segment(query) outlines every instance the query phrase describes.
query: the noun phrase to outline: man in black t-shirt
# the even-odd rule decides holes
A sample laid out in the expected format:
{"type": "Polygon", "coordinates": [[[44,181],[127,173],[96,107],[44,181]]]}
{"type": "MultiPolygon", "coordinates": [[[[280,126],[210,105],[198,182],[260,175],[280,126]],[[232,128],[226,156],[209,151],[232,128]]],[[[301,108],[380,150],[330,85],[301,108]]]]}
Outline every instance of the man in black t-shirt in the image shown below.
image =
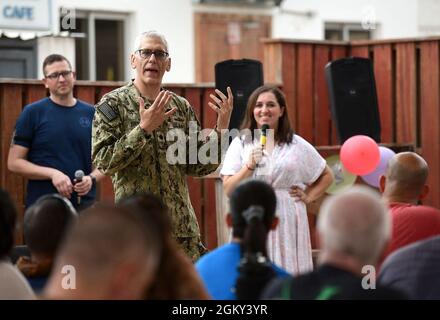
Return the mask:
{"type": "Polygon", "coordinates": [[[8,168],[11,172],[21,175],[27,179],[25,207],[28,208],[44,195],[58,193],[64,197],[68,198],[78,211],[92,205],[96,196],[96,183],[104,176],[100,171],[92,168],[91,151],[92,123],[94,115],[94,110],[93,106],[75,98],[73,93],[76,77],[71,64],[64,56],[57,54],[51,54],[44,59],[43,67],[44,78],[42,80],[50,96],[25,106],[17,121],[8,157],[8,168]],[[83,178],[76,181],[75,171],[83,171],[83,178]]]}
{"type": "Polygon", "coordinates": [[[262,299],[331,300],[339,299],[362,300],[402,299],[406,297],[398,291],[385,287],[376,285],[376,273],[375,266],[390,237],[391,229],[390,217],[379,195],[375,192],[364,187],[355,187],[343,193],[330,198],[322,205],[318,221],[318,228],[319,238],[321,242],[320,265],[316,270],[310,273],[274,281],[270,283],[263,293],[262,299]]]}

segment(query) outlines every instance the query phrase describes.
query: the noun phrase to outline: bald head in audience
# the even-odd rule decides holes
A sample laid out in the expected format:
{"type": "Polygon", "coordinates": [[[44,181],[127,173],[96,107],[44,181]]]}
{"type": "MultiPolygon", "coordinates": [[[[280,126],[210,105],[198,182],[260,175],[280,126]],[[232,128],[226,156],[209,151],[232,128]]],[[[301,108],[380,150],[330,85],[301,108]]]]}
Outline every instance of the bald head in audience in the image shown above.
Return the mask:
{"type": "Polygon", "coordinates": [[[389,203],[392,202],[399,202],[417,204],[419,200],[424,199],[429,192],[429,188],[426,183],[429,172],[427,162],[419,155],[413,152],[404,152],[396,154],[389,162],[386,173],[380,180],[380,189],[383,194],[384,199],[389,203]]]}
{"type": "Polygon", "coordinates": [[[323,203],[318,220],[318,233],[321,246],[320,264],[331,264],[343,269],[350,271],[356,274],[360,274],[364,265],[376,265],[376,264],[390,237],[391,231],[391,224],[390,217],[384,204],[383,203],[379,194],[368,188],[359,186],[342,193],[329,198],[323,203]]]}
{"type": "Polygon", "coordinates": [[[141,299],[153,279],[159,260],[160,245],[157,234],[153,228],[147,231],[139,217],[123,209],[111,207],[98,207],[84,212],[70,231],[61,247],[48,284],[42,297],[50,299],[141,299]]]}

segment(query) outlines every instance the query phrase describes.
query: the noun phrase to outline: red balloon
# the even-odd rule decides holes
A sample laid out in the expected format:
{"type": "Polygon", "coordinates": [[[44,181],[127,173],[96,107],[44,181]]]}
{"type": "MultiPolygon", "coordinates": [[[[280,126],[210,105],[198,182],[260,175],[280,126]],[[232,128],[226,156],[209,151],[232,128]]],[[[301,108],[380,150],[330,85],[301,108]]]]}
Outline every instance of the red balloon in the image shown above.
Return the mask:
{"type": "Polygon", "coordinates": [[[345,168],[350,172],[357,175],[365,175],[374,171],[379,164],[380,160],[380,151],[378,146],[372,138],[362,135],[357,135],[346,140],[342,146],[340,152],[340,158],[345,168]]]}

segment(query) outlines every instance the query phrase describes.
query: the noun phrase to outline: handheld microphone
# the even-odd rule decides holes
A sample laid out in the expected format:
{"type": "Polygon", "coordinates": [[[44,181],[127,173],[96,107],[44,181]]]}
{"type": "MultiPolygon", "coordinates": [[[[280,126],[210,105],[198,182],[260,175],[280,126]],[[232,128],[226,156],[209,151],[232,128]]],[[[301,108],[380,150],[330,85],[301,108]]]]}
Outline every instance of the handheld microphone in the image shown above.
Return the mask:
{"type": "MultiPolygon", "coordinates": [[[[82,182],[82,180],[85,174],[84,173],[82,170],[76,170],[74,176],[75,174],[75,179],[77,183],[80,182],[82,182]]],[[[78,194],[77,199],[77,205],[80,205],[81,201],[81,198],[78,194]]]]}
{"type": "Polygon", "coordinates": [[[267,129],[269,129],[269,125],[265,124],[263,124],[261,128],[261,130],[260,143],[262,147],[265,147],[267,139],[267,129]]]}

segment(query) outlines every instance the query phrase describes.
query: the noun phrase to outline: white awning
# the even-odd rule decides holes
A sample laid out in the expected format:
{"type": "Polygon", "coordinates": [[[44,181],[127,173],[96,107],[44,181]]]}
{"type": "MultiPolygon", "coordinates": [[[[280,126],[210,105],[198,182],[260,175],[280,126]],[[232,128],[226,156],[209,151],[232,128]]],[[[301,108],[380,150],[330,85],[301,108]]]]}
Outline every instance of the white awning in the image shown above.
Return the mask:
{"type": "Polygon", "coordinates": [[[68,32],[65,31],[57,33],[56,34],[48,31],[29,31],[9,30],[0,30],[0,37],[3,36],[12,39],[30,40],[32,39],[44,37],[71,37],[68,32]]]}

